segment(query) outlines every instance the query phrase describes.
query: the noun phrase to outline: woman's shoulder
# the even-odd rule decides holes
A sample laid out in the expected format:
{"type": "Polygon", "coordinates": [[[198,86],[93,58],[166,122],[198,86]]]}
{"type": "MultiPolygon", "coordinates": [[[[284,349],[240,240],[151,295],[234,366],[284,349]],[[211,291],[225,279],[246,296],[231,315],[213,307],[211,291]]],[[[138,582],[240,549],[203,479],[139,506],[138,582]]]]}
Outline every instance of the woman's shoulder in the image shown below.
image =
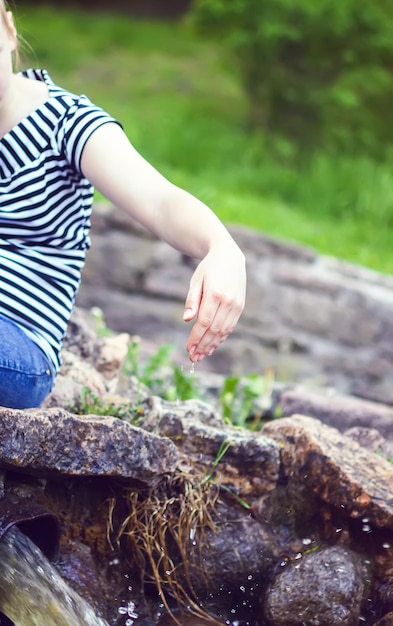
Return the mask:
{"type": "Polygon", "coordinates": [[[25,79],[26,85],[28,82],[31,93],[46,94],[46,96],[42,98],[42,104],[52,99],[60,101],[63,108],[69,109],[68,108],[77,106],[79,104],[95,106],[85,94],[77,94],[66,88],[59,85],[54,81],[52,79],[47,70],[43,69],[26,69],[18,75],[25,79]]]}

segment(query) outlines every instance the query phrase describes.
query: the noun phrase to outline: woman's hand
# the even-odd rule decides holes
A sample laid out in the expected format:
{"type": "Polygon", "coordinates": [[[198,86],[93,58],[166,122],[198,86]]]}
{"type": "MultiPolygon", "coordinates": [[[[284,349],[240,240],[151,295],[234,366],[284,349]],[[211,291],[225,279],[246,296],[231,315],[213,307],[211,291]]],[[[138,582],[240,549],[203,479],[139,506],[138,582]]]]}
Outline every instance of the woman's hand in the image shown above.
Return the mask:
{"type": "Polygon", "coordinates": [[[107,123],[95,130],[87,141],[81,157],[81,170],[93,186],[114,205],[124,210],[157,236],[187,256],[201,260],[192,277],[186,301],[183,319],[187,321],[196,320],[186,345],[191,361],[196,362],[211,354],[233,330],[244,307],[246,278],[244,255],[217,216],[202,202],[192,195],[169,182],[135,150],[119,126],[113,123],[107,123]]]}
{"type": "Polygon", "coordinates": [[[199,362],[206,356],[210,356],[215,350],[233,331],[244,308],[246,287],[245,257],[236,245],[232,245],[224,250],[211,250],[197,267],[191,279],[189,291],[186,300],[183,319],[187,322],[196,319],[187,343],[187,349],[191,362],[199,362]]]}

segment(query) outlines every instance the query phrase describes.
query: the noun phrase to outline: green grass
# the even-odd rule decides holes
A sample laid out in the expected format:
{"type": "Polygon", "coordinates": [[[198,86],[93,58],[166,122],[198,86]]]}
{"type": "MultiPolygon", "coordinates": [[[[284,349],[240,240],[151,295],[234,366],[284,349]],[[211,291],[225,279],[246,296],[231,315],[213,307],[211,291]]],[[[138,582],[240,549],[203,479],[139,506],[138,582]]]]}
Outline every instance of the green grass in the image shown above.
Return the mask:
{"type": "Polygon", "coordinates": [[[129,137],[140,152],[174,182],[186,188],[208,204],[225,223],[246,225],[280,238],[312,246],[322,253],[332,255],[393,274],[393,256],[391,252],[391,233],[393,225],[393,177],[391,164],[377,164],[366,158],[319,154],[307,165],[290,165],[285,155],[273,157],[264,137],[248,135],[246,128],[247,105],[238,78],[225,53],[218,44],[198,39],[186,21],[175,23],[141,21],[122,16],[106,15],[18,4],[17,27],[34,51],[25,64],[46,67],[56,82],[76,93],[84,93],[121,121],[129,137]]]}

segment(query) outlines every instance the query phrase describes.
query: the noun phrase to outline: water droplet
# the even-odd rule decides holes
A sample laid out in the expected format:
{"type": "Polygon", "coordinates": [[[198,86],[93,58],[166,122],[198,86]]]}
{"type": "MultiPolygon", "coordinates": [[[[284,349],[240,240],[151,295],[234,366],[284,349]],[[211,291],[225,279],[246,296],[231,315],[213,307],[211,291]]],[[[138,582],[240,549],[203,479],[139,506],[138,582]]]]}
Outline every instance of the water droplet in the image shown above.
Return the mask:
{"type": "Polygon", "coordinates": [[[386,542],[382,544],[382,548],[387,549],[391,548],[391,544],[386,542]]]}
{"type": "Polygon", "coordinates": [[[191,541],[194,540],[196,531],[195,527],[192,527],[190,528],[189,537],[191,541]]]}
{"type": "Polygon", "coordinates": [[[243,586],[241,586],[239,587],[240,591],[245,592],[246,590],[247,589],[243,586]]]}
{"type": "Polygon", "coordinates": [[[191,362],[191,364],[189,372],[190,374],[194,374],[195,372],[195,362],[191,362]]]}
{"type": "Polygon", "coordinates": [[[310,545],[312,543],[312,539],[310,538],[303,538],[302,541],[303,545],[310,545]]]}
{"type": "Polygon", "coordinates": [[[134,602],[133,601],[129,601],[127,607],[128,616],[133,618],[137,618],[138,616],[138,615],[135,611],[136,606],[134,602]]]}

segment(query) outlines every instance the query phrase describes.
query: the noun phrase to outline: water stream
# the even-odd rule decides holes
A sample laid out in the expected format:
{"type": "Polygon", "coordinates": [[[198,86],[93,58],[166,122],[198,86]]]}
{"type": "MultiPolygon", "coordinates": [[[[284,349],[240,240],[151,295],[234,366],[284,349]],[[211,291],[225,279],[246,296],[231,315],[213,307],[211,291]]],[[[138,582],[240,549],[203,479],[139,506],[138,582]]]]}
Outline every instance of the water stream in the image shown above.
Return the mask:
{"type": "Polygon", "coordinates": [[[0,610],[17,626],[85,626],[109,626],[106,621],[98,617],[90,606],[73,590],[68,586],[57,571],[46,558],[38,547],[14,525],[4,536],[0,542],[0,610]]]}

